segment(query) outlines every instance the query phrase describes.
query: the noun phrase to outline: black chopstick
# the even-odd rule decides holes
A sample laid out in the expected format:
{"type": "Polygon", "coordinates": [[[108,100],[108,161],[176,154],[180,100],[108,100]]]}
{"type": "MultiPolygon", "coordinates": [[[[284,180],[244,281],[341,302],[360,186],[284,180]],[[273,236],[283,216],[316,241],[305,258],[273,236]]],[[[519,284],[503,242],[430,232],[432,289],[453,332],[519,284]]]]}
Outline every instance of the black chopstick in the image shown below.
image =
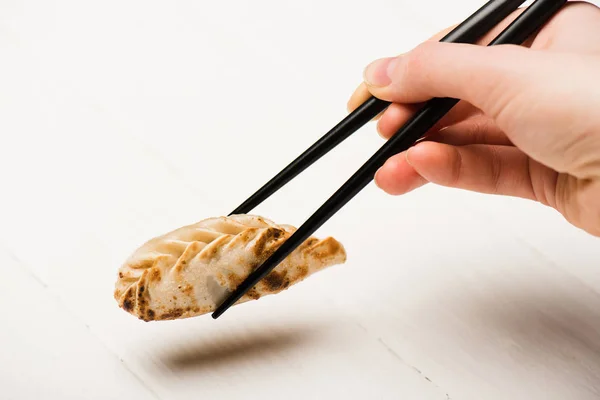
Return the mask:
{"type": "MultiPolygon", "coordinates": [[[[437,98],[430,101],[418,112],[378,151],[280,247],[258,268],[249,275],[224,301],[211,316],[216,319],[241,298],[244,294],[269,273],[295,249],[302,243],[368,184],[372,181],[376,172],[388,158],[409,148],[430,129],[460,101],[458,99],[444,98],[437,98]]],[[[530,6],[498,36],[488,46],[508,44],[516,45],[521,44],[530,36],[544,25],[567,1],[563,0],[538,0],[530,6]]]]}
{"type": "MultiPolygon", "coordinates": [[[[234,210],[229,215],[246,214],[260,204],[310,166],[387,108],[391,103],[371,96],[362,104],[328,132],[250,197],[234,210]]],[[[458,43],[474,43],[519,7],[526,0],[491,0],[471,16],[440,40],[441,42],[458,43]]]]}

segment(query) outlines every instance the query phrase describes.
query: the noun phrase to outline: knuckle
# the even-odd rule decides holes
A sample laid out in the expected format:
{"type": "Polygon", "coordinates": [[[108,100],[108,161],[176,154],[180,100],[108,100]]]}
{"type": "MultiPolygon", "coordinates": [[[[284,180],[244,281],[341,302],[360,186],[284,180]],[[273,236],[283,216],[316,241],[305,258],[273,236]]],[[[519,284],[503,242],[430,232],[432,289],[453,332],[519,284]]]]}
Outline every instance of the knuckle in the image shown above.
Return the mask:
{"type": "Polygon", "coordinates": [[[462,179],[462,167],[463,169],[462,155],[458,149],[454,149],[453,152],[454,152],[451,163],[451,178],[449,183],[451,187],[459,187],[462,179]]]}
{"type": "Polygon", "coordinates": [[[502,163],[500,155],[498,154],[498,150],[493,147],[495,146],[490,146],[489,149],[490,171],[491,176],[492,188],[492,194],[496,194],[500,193],[500,187],[502,175],[502,163]]]}
{"type": "Polygon", "coordinates": [[[593,180],[578,180],[577,187],[577,207],[580,211],[579,215],[581,222],[586,224],[585,228],[594,234],[600,233],[600,207],[597,200],[600,193],[600,180],[597,179],[593,180]]]}
{"type": "Polygon", "coordinates": [[[428,64],[428,60],[432,51],[433,47],[435,47],[436,43],[429,42],[425,42],[420,44],[407,54],[405,59],[403,63],[403,72],[406,76],[410,76],[412,78],[420,76],[423,72],[428,64]]]}
{"type": "Polygon", "coordinates": [[[436,44],[426,42],[419,45],[409,52],[402,56],[400,62],[398,62],[392,72],[393,79],[392,79],[394,88],[397,92],[410,97],[415,94],[414,88],[421,87],[427,82],[426,73],[426,68],[430,57],[431,49],[436,44]]]}
{"type": "Polygon", "coordinates": [[[582,229],[595,236],[600,236],[600,207],[598,206],[597,199],[600,192],[600,180],[584,180],[575,178],[567,174],[560,174],[557,179],[554,197],[556,198],[555,207],[565,218],[570,223],[582,229]]]}
{"type": "Polygon", "coordinates": [[[480,118],[475,118],[471,127],[470,135],[472,143],[487,144],[493,144],[493,141],[490,135],[490,131],[494,130],[494,124],[491,119],[485,117],[480,118]]]}
{"type": "Polygon", "coordinates": [[[470,133],[472,143],[479,143],[486,144],[487,139],[485,134],[485,122],[481,121],[481,119],[475,119],[472,124],[470,128],[470,133]]]}

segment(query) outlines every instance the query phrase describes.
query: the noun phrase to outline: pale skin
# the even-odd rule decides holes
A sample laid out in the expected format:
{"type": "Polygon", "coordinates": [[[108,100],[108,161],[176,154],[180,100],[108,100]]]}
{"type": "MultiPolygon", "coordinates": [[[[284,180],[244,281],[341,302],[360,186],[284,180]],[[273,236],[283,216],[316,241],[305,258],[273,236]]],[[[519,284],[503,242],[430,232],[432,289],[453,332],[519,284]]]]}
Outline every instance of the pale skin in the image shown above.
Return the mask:
{"type": "MultiPolygon", "coordinates": [[[[428,183],[485,193],[519,197],[536,201],[556,209],[572,224],[593,235],[600,236],[600,9],[586,2],[571,2],[523,46],[504,46],[490,47],[437,42],[450,28],[404,55],[376,60],[365,69],[363,82],[352,96],[348,104],[349,111],[354,109],[371,94],[394,103],[378,119],[377,130],[384,139],[391,137],[423,102],[434,97],[448,97],[461,99],[460,103],[418,143],[410,149],[389,159],[376,175],[375,181],[382,190],[393,195],[402,195],[428,183]]],[[[517,11],[482,40],[480,44],[486,44],[523,11],[517,11]]]]}

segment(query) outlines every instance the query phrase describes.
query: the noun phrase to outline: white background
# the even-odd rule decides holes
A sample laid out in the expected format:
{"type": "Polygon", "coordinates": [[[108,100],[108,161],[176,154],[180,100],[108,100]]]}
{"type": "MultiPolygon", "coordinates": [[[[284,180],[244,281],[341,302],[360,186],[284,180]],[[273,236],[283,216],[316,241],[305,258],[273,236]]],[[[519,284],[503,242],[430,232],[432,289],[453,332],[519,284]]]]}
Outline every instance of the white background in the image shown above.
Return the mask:
{"type": "MultiPolygon", "coordinates": [[[[111,296],[118,266],[141,242],[172,229],[230,211],[345,115],[346,98],[360,81],[363,67],[374,58],[404,52],[446,26],[464,19],[481,5],[480,1],[405,0],[337,1],[85,1],[1,0],[0,5],[0,295],[2,326],[0,330],[0,399],[318,399],[341,398],[398,399],[594,399],[600,397],[600,242],[568,225],[556,212],[527,201],[478,195],[431,186],[401,198],[388,197],[371,185],[317,232],[319,236],[332,235],[344,243],[350,256],[347,264],[330,269],[281,294],[236,307],[215,322],[208,316],[174,322],[144,323],[120,310],[111,296]]],[[[383,143],[370,124],[255,211],[275,221],[298,226],[383,143]]]]}

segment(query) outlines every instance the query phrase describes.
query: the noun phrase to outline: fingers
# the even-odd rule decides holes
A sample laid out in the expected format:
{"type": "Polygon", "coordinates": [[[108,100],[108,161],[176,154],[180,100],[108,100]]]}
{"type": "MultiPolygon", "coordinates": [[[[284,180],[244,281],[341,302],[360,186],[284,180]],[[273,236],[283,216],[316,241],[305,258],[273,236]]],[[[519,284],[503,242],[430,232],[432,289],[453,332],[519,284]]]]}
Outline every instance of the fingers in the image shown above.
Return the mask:
{"type": "MultiPolygon", "coordinates": [[[[347,104],[347,108],[348,112],[352,112],[354,110],[371,96],[371,94],[366,84],[363,81],[352,94],[347,104]]],[[[495,27],[480,40],[479,39],[478,44],[487,44],[494,38],[522,13],[522,8],[514,12],[501,23],[495,27]]],[[[444,37],[458,26],[458,24],[445,28],[428,39],[427,42],[439,42],[444,37]]]]}
{"type": "Polygon", "coordinates": [[[427,137],[427,140],[457,146],[463,146],[473,144],[482,144],[508,146],[512,146],[513,144],[503,131],[497,126],[494,120],[484,115],[478,115],[433,133],[427,137]]]}
{"type": "Polygon", "coordinates": [[[347,110],[349,113],[353,111],[357,108],[368,99],[371,95],[363,81],[357,88],[353,93],[350,98],[347,104],[347,110]]]}
{"type": "Polygon", "coordinates": [[[431,142],[421,142],[407,152],[393,157],[376,173],[376,183],[386,192],[396,195],[403,194],[428,182],[444,186],[490,194],[499,194],[518,197],[552,203],[553,184],[556,180],[556,173],[532,160],[516,148],[503,146],[471,145],[460,147],[431,142]]]}
{"type": "MultiPolygon", "coordinates": [[[[525,10],[520,9],[515,11],[508,17],[496,26],[480,39],[476,44],[483,45],[487,45],[492,40],[509,25],[525,10]]],[[[364,90],[366,89],[373,94],[378,95],[370,89],[379,87],[378,83],[374,86],[372,81],[377,79],[369,79],[367,72],[368,68],[365,71],[364,81],[365,85],[359,86],[360,92],[364,94],[364,90]]],[[[439,41],[456,27],[456,25],[439,32],[424,43],[427,44],[439,43],[439,41]]],[[[377,73],[378,69],[374,69],[370,72],[376,75],[383,76],[382,80],[386,79],[386,74],[381,75],[377,73]]],[[[396,57],[389,58],[386,60],[392,60],[403,57],[403,55],[396,57]]],[[[358,106],[361,103],[355,104],[353,102],[354,108],[358,106]]],[[[360,99],[360,96],[356,97],[360,99]]]]}
{"type": "MultiPolygon", "coordinates": [[[[396,133],[402,126],[423,104],[406,104],[392,103],[388,108],[374,118],[374,120],[379,120],[377,127],[377,131],[382,138],[388,139],[396,133]]],[[[457,123],[481,112],[468,103],[461,102],[456,106],[430,130],[435,132],[443,128],[457,123]]],[[[371,95],[364,82],[353,94],[347,105],[348,112],[352,112],[361,104],[368,99],[371,95]]]]}
{"type": "MultiPolygon", "coordinates": [[[[502,76],[502,70],[511,69],[517,74],[523,63],[520,58],[524,53],[525,47],[531,44],[531,38],[525,46],[499,46],[492,48],[462,44],[441,43],[432,41],[425,42],[409,53],[399,56],[379,59],[367,66],[364,72],[364,82],[367,90],[374,96],[395,103],[420,103],[435,97],[449,97],[460,98],[480,108],[480,103],[485,100],[486,90],[499,87],[506,81],[498,82],[492,78],[502,76]],[[472,100],[473,96],[479,101],[476,105],[472,100]],[[490,75],[493,70],[496,75],[490,75]],[[471,76],[477,79],[471,81],[471,76]]],[[[477,43],[486,45],[519,16],[524,10],[519,9],[497,26],[477,43]]]]}
{"type": "MultiPolygon", "coordinates": [[[[463,146],[477,144],[482,144],[504,146],[510,146],[511,142],[501,130],[495,125],[494,121],[484,115],[473,117],[467,120],[434,133],[426,138],[427,141],[447,144],[457,146],[463,146]]],[[[407,152],[404,152],[391,158],[378,174],[376,181],[378,185],[391,195],[398,195],[407,193],[420,187],[426,184],[428,181],[420,175],[410,163],[407,157],[407,152]]]]}
{"type": "Polygon", "coordinates": [[[387,193],[393,195],[399,195],[407,193],[416,189],[428,183],[408,162],[406,156],[406,151],[389,159],[381,169],[377,173],[375,177],[375,182],[379,188],[383,189],[387,193]]]}
{"type": "MultiPolygon", "coordinates": [[[[388,139],[394,135],[422,105],[420,104],[405,104],[393,103],[383,114],[379,120],[377,128],[378,132],[383,138],[388,139]]],[[[443,128],[455,124],[480,113],[480,111],[471,105],[465,102],[461,102],[450,111],[450,112],[434,125],[430,132],[436,132],[443,128]]]]}
{"type": "MultiPolygon", "coordinates": [[[[378,126],[378,132],[384,138],[389,138],[406,122],[415,111],[417,107],[413,106],[397,105],[391,112],[385,111],[374,118],[376,120],[385,119],[385,121],[378,126]]],[[[348,112],[352,112],[372,95],[369,85],[364,82],[362,82],[351,96],[347,104],[347,108],[348,112]]],[[[516,11],[484,36],[478,43],[481,44],[487,44],[515,19],[523,10],[516,11]]],[[[464,119],[468,117],[472,112],[472,107],[468,112],[456,113],[455,109],[444,120],[437,124],[432,131],[435,131],[464,119]]],[[[456,28],[457,24],[443,30],[430,37],[426,42],[438,42],[449,33],[456,28]]],[[[465,109],[470,107],[464,105],[465,109]]]]}
{"type": "MultiPolygon", "coordinates": [[[[406,104],[392,103],[387,109],[374,118],[374,120],[379,120],[377,127],[377,131],[382,138],[387,139],[393,136],[423,104],[406,104]]],[[[480,110],[465,102],[461,102],[456,106],[430,130],[436,132],[443,128],[453,125],[472,117],[472,116],[480,114],[480,110]]],[[[371,96],[364,84],[362,84],[353,94],[348,103],[348,112],[351,112],[371,96]]]]}
{"type": "Polygon", "coordinates": [[[407,153],[407,158],[419,174],[428,181],[444,186],[453,187],[490,194],[500,194],[535,199],[528,170],[528,157],[517,149],[513,148],[498,146],[472,145],[459,147],[436,143],[421,143],[407,153]]]}
{"type": "Polygon", "coordinates": [[[600,53],[600,42],[596,40],[588,40],[600,36],[600,26],[598,22],[600,19],[600,8],[593,4],[582,1],[569,1],[546,25],[546,26],[537,36],[533,45],[534,48],[569,52],[596,54],[600,53]]]}
{"type": "Polygon", "coordinates": [[[435,97],[448,97],[462,99],[472,104],[492,117],[500,113],[510,100],[522,91],[535,78],[540,68],[536,68],[541,62],[546,70],[545,60],[538,54],[531,54],[529,50],[516,46],[500,46],[489,48],[460,44],[429,43],[421,45],[406,56],[378,60],[370,65],[365,73],[368,88],[375,96],[391,102],[406,103],[419,103],[435,97]]]}
{"type": "Polygon", "coordinates": [[[392,103],[384,112],[379,119],[377,126],[377,131],[380,136],[385,139],[388,139],[395,134],[400,127],[419,109],[419,105],[407,105],[396,103],[392,103]]]}
{"type": "MultiPolygon", "coordinates": [[[[361,83],[353,93],[350,98],[347,104],[347,108],[348,112],[352,112],[368,99],[371,95],[365,83],[361,81],[361,83]]],[[[450,32],[455,29],[457,25],[455,25],[442,30],[427,40],[429,41],[439,41],[450,32]]]]}

